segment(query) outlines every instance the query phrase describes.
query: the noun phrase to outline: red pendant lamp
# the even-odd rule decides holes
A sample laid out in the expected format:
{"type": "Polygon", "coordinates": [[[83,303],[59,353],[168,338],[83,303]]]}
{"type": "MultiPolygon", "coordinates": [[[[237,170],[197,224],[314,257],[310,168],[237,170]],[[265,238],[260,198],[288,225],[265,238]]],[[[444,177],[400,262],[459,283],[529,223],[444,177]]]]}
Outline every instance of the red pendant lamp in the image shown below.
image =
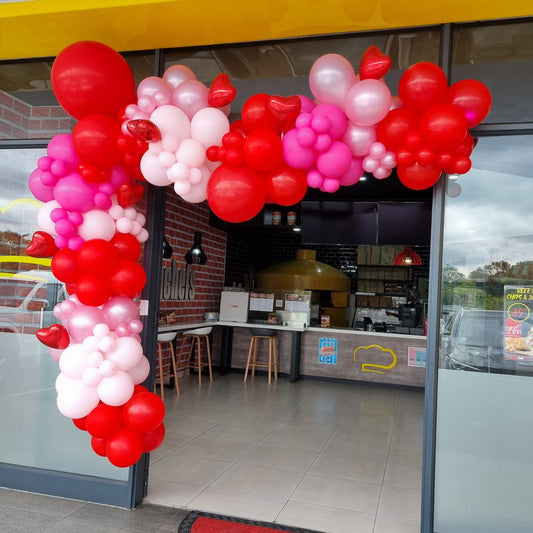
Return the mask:
{"type": "Polygon", "coordinates": [[[403,266],[418,266],[422,264],[421,258],[417,253],[413,251],[412,247],[406,246],[403,251],[396,256],[394,261],[394,265],[403,266]]]}

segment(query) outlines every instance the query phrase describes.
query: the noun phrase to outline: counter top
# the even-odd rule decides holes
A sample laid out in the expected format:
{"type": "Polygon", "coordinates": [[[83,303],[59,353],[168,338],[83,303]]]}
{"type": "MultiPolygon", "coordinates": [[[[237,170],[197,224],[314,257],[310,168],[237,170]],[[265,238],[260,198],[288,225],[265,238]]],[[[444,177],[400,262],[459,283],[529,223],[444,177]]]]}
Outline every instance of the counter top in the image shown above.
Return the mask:
{"type": "Polygon", "coordinates": [[[337,334],[348,334],[372,336],[383,337],[408,338],[411,339],[422,339],[426,341],[427,337],[422,335],[417,335],[405,333],[387,332],[368,331],[362,330],[356,330],[351,328],[313,327],[308,327],[307,330],[309,331],[320,332],[326,335],[337,334]]]}
{"type": "Polygon", "coordinates": [[[265,322],[246,322],[220,321],[203,321],[205,322],[185,323],[179,322],[172,324],[164,324],[158,326],[158,332],[164,332],[194,329],[204,327],[224,326],[248,328],[257,328],[278,330],[285,331],[298,331],[302,332],[308,329],[301,326],[290,326],[277,324],[273,324],[265,322]]]}

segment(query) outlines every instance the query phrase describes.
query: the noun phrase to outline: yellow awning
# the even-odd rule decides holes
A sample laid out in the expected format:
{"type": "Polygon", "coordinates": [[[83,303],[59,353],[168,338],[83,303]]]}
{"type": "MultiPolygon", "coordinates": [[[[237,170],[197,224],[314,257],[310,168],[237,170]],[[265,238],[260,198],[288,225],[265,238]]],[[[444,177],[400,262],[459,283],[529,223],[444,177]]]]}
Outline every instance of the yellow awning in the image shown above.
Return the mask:
{"type": "Polygon", "coordinates": [[[103,42],[120,52],[164,48],[184,47],[257,41],[305,36],[432,25],[440,23],[498,19],[531,16],[532,7],[529,0],[509,0],[505,2],[493,0],[436,0],[425,2],[418,0],[381,0],[377,1],[351,0],[216,0],[77,0],[0,0],[0,59],[13,59],[33,57],[53,57],[71,43],[82,40],[93,40],[103,42]]]}

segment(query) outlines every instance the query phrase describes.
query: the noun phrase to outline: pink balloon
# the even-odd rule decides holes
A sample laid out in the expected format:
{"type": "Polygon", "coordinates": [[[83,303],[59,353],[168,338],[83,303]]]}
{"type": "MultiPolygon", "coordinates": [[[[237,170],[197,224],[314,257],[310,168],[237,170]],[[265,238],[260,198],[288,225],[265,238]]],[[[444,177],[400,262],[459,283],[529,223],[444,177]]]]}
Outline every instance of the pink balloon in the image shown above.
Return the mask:
{"type": "Polygon", "coordinates": [[[208,107],[208,96],[209,90],[203,83],[197,80],[187,80],[174,88],[172,96],[172,104],[183,110],[190,120],[200,109],[208,107]]]}
{"type": "Polygon", "coordinates": [[[29,186],[30,190],[35,197],[42,202],[46,202],[50,201],[54,199],[54,188],[50,186],[44,185],[41,180],[41,176],[42,172],[38,167],[31,174],[29,178],[29,186]]]}
{"type": "Polygon", "coordinates": [[[320,104],[313,109],[312,113],[313,121],[315,117],[327,117],[329,124],[327,132],[332,139],[336,140],[342,138],[347,126],[347,118],[342,108],[332,104],[320,104]]]}
{"type": "Polygon", "coordinates": [[[86,385],[80,380],[71,380],[65,377],[61,385],[57,398],[57,406],[59,411],[65,416],[73,419],[82,418],[88,415],[99,403],[99,397],[95,388],[86,385]]]}
{"type": "Polygon", "coordinates": [[[94,184],[86,182],[79,173],[75,172],[67,176],[60,179],[54,188],[54,197],[61,205],[65,209],[69,211],[78,211],[84,213],[94,208],[94,197],[98,189],[94,184]]]}
{"type": "Polygon", "coordinates": [[[357,78],[354,69],[348,60],[341,55],[332,53],[322,56],[315,61],[309,73],[309,83],[311,91],[313,95],[319,103],[324,103],[333,104],[343,108],[346,95],[352,86],[357,83],[357,78]]]}
{"type": "Polygon", "coordinates": [[[282,141],[283,149],[283,160],[290,166],[297,169],[304,169],[308,168],[314,164],[316,157],[314,150],[313,149],[301,146],[298,142],[297,131],[296,129],[292,129],[285,134],[282,141]]]}
{"type": "Polygon", "coordinates": [[[324,178],[322,174],[315,169],[308,172],[306,177],[308,186],[312,187],[313,188],[320,188],[324,182],[324,178]]]}
{"type": "Polygon", "coordinates": [[[138,316],[138,308],[134,301],[125,296],[112,296],[102,307],[102,311],[104,318],[101,322],[106,322],[110,329],[113,330],[121,323],[126,323],[137,318],[138,316]]]}
{"type": "Polygon", "coordinates": [[[79,157],[74,149],[71,134],[60,134],[51,139],[47,147],[47,155],[56,160],[61,160],[66,163],[71,170],[76,169],[79,162],[79,157]]]}
{"type": "Polygon", "coordinates": [[[163,138],[168,134],[173,135],[180,139],[190,138],[190,121],[184,111],[174,105],[165,105],[157,108],[150,116],[150,121],[154,123],[159,129],[163,138]]]}
{"type": "Polygon", "coordinates": [[[137,97],[148,96],[154,98],[155,102],[160,102],[160,105],[170,104],[172,93],[172,87],[162,78],[155,76],[149,76],[140,82],[137,89],[137,97]]]}
{"type": "Polygon", "coordinates": [[[106,317],[104,313],[100,308],[91,306],[80,306],[73,311],[67,319],[65,325],[70,336],[75,342],[80,343],[87,337],[93,335],[93,330],[96,325],[100,323],[106,323],[106,317]]]}
{"type": "Polygon", "coordinates": [[[298,95],[301,101],[301,113],[311,113],[315,106],[315,105],[312,100],[308,97],[304,95],[298,95]]]}
{"type": "Polygon", "coordinates": [[[192,185],[191,189],[188,193],[180,194],[181,198],[186,201],[190,203],[201,203],[207,199],[207,186],[212,173],[204,164],[200,169],[202,176],[201,181],[192,185]]]}
{"type": "Polygon", "coordinates": [[[55,200],[50,200],[52,201],[47,202],[40,207],[37,214],[37,222],[41,230],[46,232],[53,236],[57,235],[56,234],[55,227],[55,223],[51,220],[50,215],[53,210],[61,207],[59,203],[55,200]]]}
{"type": "Polygon", "coordinates": [[[132,337],[118,337],[114,349],[106,354],[106,359],[114,363],[119,371],[120,370],[128,371],[137,366],[140,362],[143,355],[143,349],[141,344],[137,340],[132,337]]]}
{"type": "Polygon", "coordinates": [[[78,228],[79,235],[86,241],[93,239],[98,239],[111,240],[116,232],[115,222],[111,216],[107,212],[99,210],[91,210],[83,214],[84,221],[78,228]]]}
{"type": "Polygon", "coordinates": [[[347,172],[350,166],[352,159],[352,155],[346,144],[341,141],[334,141],[329,149],[318,156],[316,162],[317,170],[323,175],[328,178],[339,178],[347,172]]]}
{"type": "Polygon", "coordinates": [[[148,376],[150,372],[150,364],[147,358],[143,355],[140,361],[137,366],[129,370],[129,374],[135,384],[140,384],[144,382],[148,376]]]}
{"type": "Polygon", "coordinates": [[[144,178],[153,185],[163,187],[169,185],[170,181],[167,175],[167,168],[162,165],[157,155],[148,150],[142,156],[140,164],[140,169],[144,178]]]}
{"type": "Polygon", "coordinates": [[[163,74],[163,78],[172,88],[176,88],[183,82],[196,79],[196,75],[194,73],[189,67],[182,65],[173,65],[167,68],[163,74]]]}
{"type": "Polygon", "coordinates": [[[59,362],[59,360],[63,351],[64,350],[59,349],[49,348],[49,351],[50,355],[54,361],[59,362]]]}
{"type": "Polygon", "coordinates": [[[191,130],[191,137],[199,142],[206,148],[216,145],[222,146],[222,136],[229,132],[230,124],[227,116],[219,109],[211,107],[207,107],[200,110],[192,117],[190,126],[191,130]]]}
{"type": "Polygon", "coordinates": [[[322,190],[329,193],[332,193],[338,190],[340,186],[340,183],[338,179],[330,178],[325,178],[321,187],[319,188],[322,190]]]}
{"type": "Polygon", "coordinates": [[[132,377],[125,371],[119,370],[111,376],[103,378],[97,387],[97,392],[102,402],[112,406],[121,406],[129,400],[133,394],[134,388],[134,383],[132,377]]]}
{"type": "Polygon", "coordinates": [[[81,379],[84,371],[87,367],[86,359],[87,357],[87,353],[83,344],[76,343],[74,344],[70,344],[63,352],[59,361],[59,368],[63,374],[72,379],[81,379]]]}
{"type": "Polygon", "coordinates": [[[349,168],[346,173],[339,177],[339,182],[341,186],[349,186],[353,185],[358,182],[363,175],[364,171],[362,165],[363,157],[353,157],[351,162],[349,168]]]}
{"type": "Polygon", "coordinates": [[[349,121],[345,132],[342,138],[343,142],[349,147],[353,156],[363,157],[367,155],[370,147],[377,139],[377,133],[376,126],[361,126],[349,121]]]}
{"type": "Polygon", "coordinates": [[[375,79],[365,79],[353,86],[349,91],[346,96],[344,104],[345,113],[352,122],[364,126],[368,126],[375,125],[385,117],[390,109],[392,98],[390,91],[386,85],[375,79]]]}

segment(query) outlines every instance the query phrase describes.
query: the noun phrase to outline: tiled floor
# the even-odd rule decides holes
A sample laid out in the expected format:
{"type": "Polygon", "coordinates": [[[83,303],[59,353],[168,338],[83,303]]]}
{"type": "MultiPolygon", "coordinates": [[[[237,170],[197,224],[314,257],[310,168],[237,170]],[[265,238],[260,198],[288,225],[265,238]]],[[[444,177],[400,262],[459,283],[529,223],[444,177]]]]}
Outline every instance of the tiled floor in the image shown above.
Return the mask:
{"type": "Polygon", "coordinates": [[[264,375],[244,383],[242,374],[215,375],[213,382],[198,386],[197,375],[180,381],[180,398],[168,387],[165,392],[167,436],[163,444],[152,455],[147,499],[133,511],[0,489],[0,532],[51,533],[82,531],[87,533],[176,532],[178,523],[190,510],[194,509],[308,528],[326,533],[419,533],[423,408],[423,393],[308,380],[290,383],[285,376],[269,386],[264,375]]]}

